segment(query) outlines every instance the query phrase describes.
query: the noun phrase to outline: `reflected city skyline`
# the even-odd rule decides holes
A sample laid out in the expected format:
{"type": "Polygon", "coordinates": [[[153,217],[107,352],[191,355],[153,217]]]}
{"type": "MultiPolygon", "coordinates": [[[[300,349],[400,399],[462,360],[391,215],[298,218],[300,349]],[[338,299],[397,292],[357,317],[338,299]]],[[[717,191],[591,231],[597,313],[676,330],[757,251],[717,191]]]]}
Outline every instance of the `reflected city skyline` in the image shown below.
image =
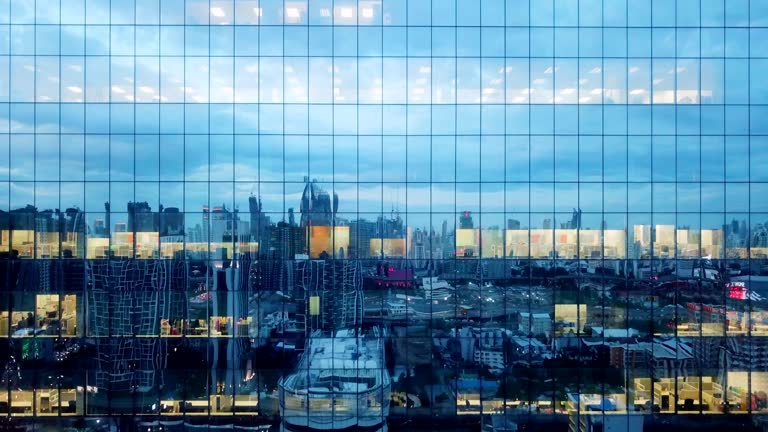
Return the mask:
{"type": "Polygon", "coordinates": [[[0,0],[0,429],[169,432],[202,429],[285,432],[512,431],[764,430],[768,424],[768,213],[768,2],[761,0],[393,0],[0,0]]]}

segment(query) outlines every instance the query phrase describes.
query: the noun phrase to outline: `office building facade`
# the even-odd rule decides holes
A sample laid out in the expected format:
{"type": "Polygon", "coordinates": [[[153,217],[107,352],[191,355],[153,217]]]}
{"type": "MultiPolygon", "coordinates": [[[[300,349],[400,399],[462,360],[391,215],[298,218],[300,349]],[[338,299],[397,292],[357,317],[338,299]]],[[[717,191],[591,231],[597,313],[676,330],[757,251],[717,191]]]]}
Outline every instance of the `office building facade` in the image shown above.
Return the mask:
{"type": "Polygon", "coordinates": [[[573,430],[687,428],[760,428],[768,411],[768,113],[768,2],[761,0],[25,0],[0,0],[0,428],[11,430],[184,430],[196,428],[314,430],[509,430],[543,424],[573,430]]]}

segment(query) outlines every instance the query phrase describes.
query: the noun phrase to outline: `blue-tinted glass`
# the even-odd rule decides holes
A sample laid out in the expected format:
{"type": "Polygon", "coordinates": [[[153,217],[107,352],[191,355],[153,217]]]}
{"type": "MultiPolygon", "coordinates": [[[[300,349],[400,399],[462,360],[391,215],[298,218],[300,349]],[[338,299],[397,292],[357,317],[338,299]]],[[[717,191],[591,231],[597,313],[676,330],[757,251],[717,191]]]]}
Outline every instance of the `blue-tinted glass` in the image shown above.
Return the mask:
{"type": "Polygon", "coordinates": [[[117,430],[279,428],[286,431],[383,430],[555,429],[566,424],[573,430],[751,430],[767,409],[768,375],[761,345],[765,339],[768,165],[767,2],[763,0],[114,0],[0,0],[0,369],[0,412],[10,429],[117,430]]]}

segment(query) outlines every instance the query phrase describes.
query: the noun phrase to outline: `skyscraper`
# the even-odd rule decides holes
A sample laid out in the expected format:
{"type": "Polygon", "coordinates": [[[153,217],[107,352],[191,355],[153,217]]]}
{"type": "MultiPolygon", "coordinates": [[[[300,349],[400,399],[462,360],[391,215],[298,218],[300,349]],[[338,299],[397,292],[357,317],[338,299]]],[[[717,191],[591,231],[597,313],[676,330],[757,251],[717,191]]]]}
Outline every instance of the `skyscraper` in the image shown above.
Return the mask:
{"type": "Polygon", "coordinates": [[[768,0],[1,0],[0,17],[0,430],[258,429],[278,425],[289,430],[519,430],[568,428],[572,430],[749,430],[768,413],[768,191],[768,0]]]}
{"type": "Polygon", "coordinates": [[[332,200],[329,193],[320,187],[316,179],[309,181],[309,177],[304,177],[305,187],[301,197],[301,204],[300,208],[301,214],[301,227],[305,228],[311,226],[334,226],[336,214],[339,203],[338,195],[334,192],[332,200]]]}
{"type": "Polygon", "coordinates": [[[464,229],[470,229],[474,228],[474,223],[471,215],[469,211],[464,211],[462,215],[460,217],[459,228],[464,229]]]}
{"type": "Polygon", "coordinates": [[[261,199],[251,195],[248,199],[250,218],[250,234],[252,239],[258,243],[260,249],[264,248],[265,250],[268,245],[269,240],[270,218],[264,214],[261,199]]]}

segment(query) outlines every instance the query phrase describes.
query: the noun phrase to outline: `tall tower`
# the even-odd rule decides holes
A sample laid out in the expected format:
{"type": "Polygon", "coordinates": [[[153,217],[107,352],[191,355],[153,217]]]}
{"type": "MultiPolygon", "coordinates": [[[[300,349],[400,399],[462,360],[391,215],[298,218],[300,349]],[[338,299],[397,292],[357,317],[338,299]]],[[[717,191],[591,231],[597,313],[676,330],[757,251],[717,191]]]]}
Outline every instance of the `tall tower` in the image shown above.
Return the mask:
{"type": "MultiPolygon", "coordinates": [[[[183,264],[175,260],[154,260],[114,259],[87,262],[87,272],[91,285],[87,293],[89,327],[95,337],[98,355],[95,386],[99,388],[119,392],[149,392],[163,384],[163,372],[167,355],[167,343],[165,339],[154,337],[135,337],[156,334],[161,320],[172,315],[170,308],[174,307],[171,297],[174,267],[183,264]]],[[[179,310],[173,316],[180,316],[179,310]]]]}
{"type": "Polygon", "coordinates": [[[363,308],[362,272],[360,260],[337,260],[309,260],[297,261],[295,265],[295,291],[294,298],[303,299],[304,306],[297,308],[305,314],[305,324],[308,335],[317,330],[333,330],[356,327],[362,324],[363,308]]]}
{"type": "Polygon", "coordinates": [[[332,200],[329,193],[321,188],[318,184],[316,178],[311,181],[305,175],[304,179],[306,184],[301,199],[301,225],[303,229],[310,226],[333,226],[338,208],[338,195],[334,192],[332,200]]]}

